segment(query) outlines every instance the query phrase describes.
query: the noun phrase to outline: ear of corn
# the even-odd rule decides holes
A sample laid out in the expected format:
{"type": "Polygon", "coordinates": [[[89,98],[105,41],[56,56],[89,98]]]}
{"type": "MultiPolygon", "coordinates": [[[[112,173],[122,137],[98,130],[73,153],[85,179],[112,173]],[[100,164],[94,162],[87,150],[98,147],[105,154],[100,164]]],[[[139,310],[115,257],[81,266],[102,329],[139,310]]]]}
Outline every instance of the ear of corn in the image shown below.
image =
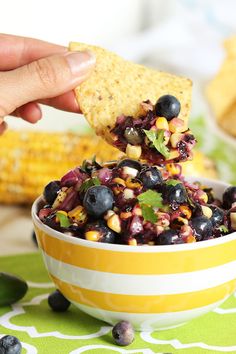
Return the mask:
{"type": "MultiPolygon", "coordinates": [[[[46,184],[52,180],[60,179],[68,170],[81,164],[84,159],[89,159],[95,154],[97,161],[104,161],[115,160],[122,156],[121,152],[109,145],[100,138],[92,134],[80,136],[74,133],[70,133],[30,131],[17,131],[9,130],[0,137],[0,203],[15,204],[30,204],[41,194],[46,184]]],[[[214,166],[210,166],[210,162],[207,158],[207,165],[205,156],[197,152],[193,161],[183,163],[183,173],[187,175],[202,175],[208,177],[216,177],[214,166]]]]}
{"type": "Polygon", "coordinates": [[[45,185],[50,181],[58,179],[70,169],[81,164],[84,159],[89,159],[95,154],[97,161],[104,161],[117,159],[121,156],[121,152],[110,146],[100,138],[92,134],[88,135],[79,136],[73,133],[47,132],[23,131],[17,131],[9,130],[0,137],[0,203],[15,204],[31,204],[37,196],[41,195],[45,185]]]}

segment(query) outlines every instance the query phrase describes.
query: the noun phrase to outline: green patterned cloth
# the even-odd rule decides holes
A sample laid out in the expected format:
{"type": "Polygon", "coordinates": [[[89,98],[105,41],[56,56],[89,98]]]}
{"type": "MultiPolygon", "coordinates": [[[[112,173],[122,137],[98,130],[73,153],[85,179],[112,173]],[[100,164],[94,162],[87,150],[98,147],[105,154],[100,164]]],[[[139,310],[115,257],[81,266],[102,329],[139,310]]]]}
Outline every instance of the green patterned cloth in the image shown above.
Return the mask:
{"type": "Polygon", "coordinates": [[[53,291],[53,286],[49,279],[40,254],[35,253],[24,255],[0,257],[0,270],[17,274],[23,277],[29,283],[29,291],[21,301],[11,307],[0,308],[0,335],[9,334],[17,336],[23,343],[23,354],[77,354],[81,353],[90,354],[106,354],[125,353],[150,354],[167,353],[190,354],[236,353],[236,296],[231,296],[219,309],[178,328],[164,331],[136,333],[136,340],[129,347],[117,347],[112,340],[110,326],[83,313],[72,305],[66,313],[55,313],[50,310],[47,304],[47,295],[53,291]]]}

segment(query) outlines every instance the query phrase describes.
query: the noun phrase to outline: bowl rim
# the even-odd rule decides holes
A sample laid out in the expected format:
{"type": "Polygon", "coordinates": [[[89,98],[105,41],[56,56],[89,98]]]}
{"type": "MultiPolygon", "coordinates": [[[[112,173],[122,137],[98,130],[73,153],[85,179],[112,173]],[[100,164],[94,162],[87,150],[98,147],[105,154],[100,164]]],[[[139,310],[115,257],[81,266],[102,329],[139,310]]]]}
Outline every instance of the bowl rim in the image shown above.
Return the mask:
{"type": "MultiPolygon", "coordinates": [[[[85,247],[93,248],[112,251],[123,252],[150,253],[157,253],[183,251],[205,248],[222,244],[236,239],[236,231],[228,235],[221,237],[193,243],[189,243],[169,245],[163,245],[159,246],[155,245],[149,246],[151,245],[135,246],[114,244],[95,242],[90,241],[68,235],[56,230],[51,228],[43,223],[39,218],[36,212],[38,204],[42,201],[43,198],[41,194],[34,202],[31,209],[31,214],[34,224],[40,229],[50,236],[67,242],[85,247]]],[[[231,185],[225,182],[207,178],[199,177],[186,177],[187,182],[200,181],[203,183],[217,185],[226,188],[231,185]]]]}

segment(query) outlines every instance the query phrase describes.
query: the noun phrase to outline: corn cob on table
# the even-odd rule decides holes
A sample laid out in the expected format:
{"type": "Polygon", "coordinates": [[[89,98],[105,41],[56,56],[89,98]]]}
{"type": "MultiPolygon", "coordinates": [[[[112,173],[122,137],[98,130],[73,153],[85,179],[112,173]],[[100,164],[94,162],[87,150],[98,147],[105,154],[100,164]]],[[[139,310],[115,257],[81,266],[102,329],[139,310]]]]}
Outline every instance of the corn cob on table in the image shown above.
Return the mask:
{"type": "MultiPolygon", "coordinates": [[[[58,179],[71,168],[81,164],[84,159],[88,159],[95,155],[98,161],[103,161],[114,160],[120,157],[122,153],[109,145],[103,140],[92,133],[80,136],[75,133],[49,132],[14,130],[9,130],[0,137],[1,144],[0,155],[0,203],[11,204],[31,204],[37,196],[41,194],[44,187],[50,180],[58,179]]],[[[183,173],[187,175],[204,176],[212,178],[216,178],[216,172],[213,163],[199,152],[196,152],[193,161],[182,163],[183,173]]]]}

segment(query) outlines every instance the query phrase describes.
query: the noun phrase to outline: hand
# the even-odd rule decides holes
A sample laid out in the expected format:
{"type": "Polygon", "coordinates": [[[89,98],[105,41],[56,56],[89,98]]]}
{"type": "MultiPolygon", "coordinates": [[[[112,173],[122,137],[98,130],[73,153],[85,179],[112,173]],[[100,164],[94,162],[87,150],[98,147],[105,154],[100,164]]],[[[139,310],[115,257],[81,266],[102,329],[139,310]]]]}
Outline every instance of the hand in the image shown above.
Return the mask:
{"type": "Polygon", "coordinates": [[[3,118],[7,115],[13,115],[22,118],[30,123],[34,123],[41,119],[42,113],[38,103],[46,104],[62,110],[73,112],[79,112],[79,108],[72,90],[83,81],[87,78],[95,63],[95,58],[90,52],[68,52],[65,47],[44,42],[39,40],[9,35],[0,34],[0,135],[6,129],[7,125],[3,118]]]}

